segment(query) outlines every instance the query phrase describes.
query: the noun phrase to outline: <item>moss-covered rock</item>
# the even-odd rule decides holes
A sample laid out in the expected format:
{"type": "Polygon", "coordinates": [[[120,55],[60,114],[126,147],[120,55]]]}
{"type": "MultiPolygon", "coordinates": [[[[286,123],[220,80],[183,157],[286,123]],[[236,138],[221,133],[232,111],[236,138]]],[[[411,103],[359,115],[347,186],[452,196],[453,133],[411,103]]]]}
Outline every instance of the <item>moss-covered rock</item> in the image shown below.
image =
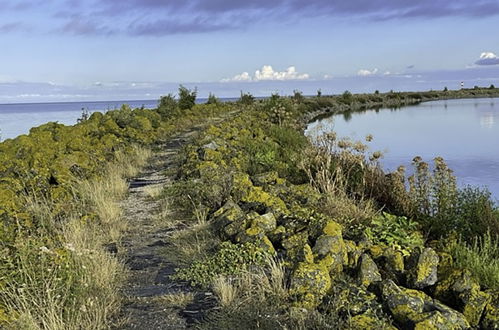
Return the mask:
{"type": "Polygon", "coordinates": [[[331,287],[331,280],[328,267],[322,264],[314,263],[302,262],[298,264],[291,276],[290,294],[295,300],[295,305],[301,307],[309,309],[316,308],[331,287]]]}
{"type": "Polygon", "coordinates": [[[368,254],[362,254],[360,264],[360,268],[358,278],[361,285],[365,287],[369,287],[373,283],[380,282],[382,279],[381,275],[375,262],[371,258],[368,254]]]}
{"type": "Polygon", "coordinates": [[[437,273],[439,260],[438,254],[434,250],[430,248],[426,248],[422,250],[416,250],[411,254],[410,261],[407,266],[408,273],[407,278],[408,282],[410,286],[415,288],[420,289],[433,285],[437,282],[438,277],[437,273]]]}

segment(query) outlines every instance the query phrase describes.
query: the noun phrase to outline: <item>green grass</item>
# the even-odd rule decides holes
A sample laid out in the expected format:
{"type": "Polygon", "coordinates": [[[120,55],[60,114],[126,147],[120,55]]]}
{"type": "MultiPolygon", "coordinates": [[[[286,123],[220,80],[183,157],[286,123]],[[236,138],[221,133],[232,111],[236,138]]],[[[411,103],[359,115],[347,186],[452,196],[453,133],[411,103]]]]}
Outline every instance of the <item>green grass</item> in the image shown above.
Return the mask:
{"type": "Polygon", "coordinates": [[[470,270],[482,287],[496,290],[499,289],[499,246],[497,237],[493,238],[489,233],[480,238],[476,238],[472,244],[460,241],[453,244],[449,249],[455,261],[456,266],[470,270]]]}

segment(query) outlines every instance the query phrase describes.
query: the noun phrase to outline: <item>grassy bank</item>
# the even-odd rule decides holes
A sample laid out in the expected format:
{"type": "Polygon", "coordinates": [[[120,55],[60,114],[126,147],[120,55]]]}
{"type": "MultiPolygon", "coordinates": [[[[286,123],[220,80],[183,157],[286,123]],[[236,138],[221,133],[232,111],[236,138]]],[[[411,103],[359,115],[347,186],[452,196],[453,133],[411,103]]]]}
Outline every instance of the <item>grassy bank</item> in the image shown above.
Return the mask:
{"type": "Polygon", "coordinates": [[[119,288],[126,273],[125,268],[112,254],[112,246],[118,244],[127,225],[122,218],[120,202],[128,191],[128,179],[136,175],[151,155],[150,148],[182,129],[229,110],[229,106],[221,104],[195,105],[188,103],[188,108],[175,100],[161,103],[155,110],[134,109],[124,106],[119,110],[93,114],[73,127],[50,123],[31,129],[31,133],[0,143],[0,248],[0,324],[7,328],[20,329],[94,329],[109,328],[112,317],[120,305],[119,288]]]}
{"type": "MultiPolygon", "coordinates": [[[[414,159],[415,175],[407,178],[401,169],[394,173],[384,173],[378,163],[379,154],[369,152],[366,141],[354,143],[329,134],[312,143],[303,137],[300,129],[305,111],[316,99],[274,97],[249,105],[235,118],[206,130],[196,143],[185,149],[178,183],[161,198],[173,198],[180,212],[191,218],[175,235],[177,242],[172,251],[183,266],[176,274],[177,279],[189,282],[194,286],[214,290],[221,308],[207,315],[200,327],[209,329],[252,328],[274,329],[279,328],[319,329],[328,328],[376,329],[385,328],[497,326],[497,298],[497,243],[499,212],[485,191],[473,189],[459,190],[449,169],[441,159],[436,160],[434,172],[420,159],[414,159]]],[[[354,100],[375,96],[355,95],[354,100]]],[[[337,96],[327,102],[337,102],[337,96]]],[[[357,108],[344,108],[352,112],[357,108]]]]}

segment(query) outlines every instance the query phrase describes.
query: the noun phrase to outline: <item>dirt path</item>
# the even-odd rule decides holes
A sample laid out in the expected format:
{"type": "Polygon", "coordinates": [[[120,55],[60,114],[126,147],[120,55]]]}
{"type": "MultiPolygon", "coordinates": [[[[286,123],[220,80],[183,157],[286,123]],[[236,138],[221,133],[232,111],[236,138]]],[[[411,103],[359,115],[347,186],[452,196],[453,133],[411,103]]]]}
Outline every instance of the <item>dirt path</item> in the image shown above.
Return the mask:
{"type": "Polygon", "coordinates": [[[142,175],[131,182],[128,196],[122,203],[124,215],[129,223],[129,229],[123,242],[123,247],[118,254],[119,258],[123,260],[129,269],[130,275],[123,290],[124,302],[119,318],[120,322],[116,329],[184,329],[201,317],[203,302],[212,299],[209,292],[196,292],[193,304],[182,309],[174,308],[163,300],[165,296],[185,293],[189,293],[189,287],[173,281],[168,277],[174,273],[176,267],[165,255],[164,251],[169,245],[169,235],[177,228],[169,228],[157,221],[157,216],[160,206],[160,202],[153,199],[147,193],[152,187],[161,188],[170,185],[174,182],[175,162],[176,156],[182,147],[191,141],[201,128],[207,126],[206,122],[204,125],[195,127],[172,138],[162,147],[162,151],[155,154],[142,175]]]}

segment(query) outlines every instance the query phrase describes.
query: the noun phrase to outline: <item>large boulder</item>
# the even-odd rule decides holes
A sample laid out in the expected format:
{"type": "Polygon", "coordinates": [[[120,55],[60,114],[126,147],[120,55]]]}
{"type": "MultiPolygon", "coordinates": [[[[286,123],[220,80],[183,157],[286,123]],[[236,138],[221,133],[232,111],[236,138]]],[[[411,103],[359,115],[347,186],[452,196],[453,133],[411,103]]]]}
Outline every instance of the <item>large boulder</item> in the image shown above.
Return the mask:
{"type": "Polygon", "coordinates": [[[300,262],[294,271],[291,276],[290,294],[295,300],[296,306],[308,309],[316,308],[331,287],[331,279],[329,275],[329,269],[323,264],[304,262],[300,262]]]}
{"type": "Polygon", "coordinates": [[[451,272],[441,281],[435,286],[434,295],[437,299],[440,299],[464,314],[468,321],[473,326],[477,326],[479,323],[485,309],[491,298],[490,294],[487,293],[480,290],[479,284],[474,280],[469,270],[460,270],[456,269],[451,272]]]}
{"type": "Polygon", "coordinates": [[[428,329],[434,328],[439,329],[468,329],[470,326],[464,315],[446,306],[422,292],[417,290],[409,289],[397,286],[392,280],[387,280],[382,283],[381,290],[382,298],[395,320],[401,327],[406,328],[416,326],[422,330],[426,325],[428,329]]]}
{"type": "Polygon", "coordinates": [[[361,285],[365,287],[369,287],[373,283],[380,282],[382,279],[381,275],[375,262],[371,258],[368,254],[363,254],[361,258],[360,264],[359,277],[359,281],[361,285]]]}
{"type": "Polygon", "coordinates": [[[334,221],[330,221],[323,229],[324,234],[318,237],[313,248],[314,255],[320,260],[327,260],[326,263],[329,263],[330,271],[337,274],[343,270],[343,264],[348,263],[348,257],[345,244],[343,240],[341,226],[334,221]]]}
{"type": "Polygon", "coordinates": [[[408,273],[407,276],[407,281],[410,286],[417,289],[422,289],[426,287],[434,285],[438,279],[437,271],[438,271],[439,256],[432,248],[426,248],[422,250],[417,250],[411,255],[410,260],[407,266],[408,273]]]}

